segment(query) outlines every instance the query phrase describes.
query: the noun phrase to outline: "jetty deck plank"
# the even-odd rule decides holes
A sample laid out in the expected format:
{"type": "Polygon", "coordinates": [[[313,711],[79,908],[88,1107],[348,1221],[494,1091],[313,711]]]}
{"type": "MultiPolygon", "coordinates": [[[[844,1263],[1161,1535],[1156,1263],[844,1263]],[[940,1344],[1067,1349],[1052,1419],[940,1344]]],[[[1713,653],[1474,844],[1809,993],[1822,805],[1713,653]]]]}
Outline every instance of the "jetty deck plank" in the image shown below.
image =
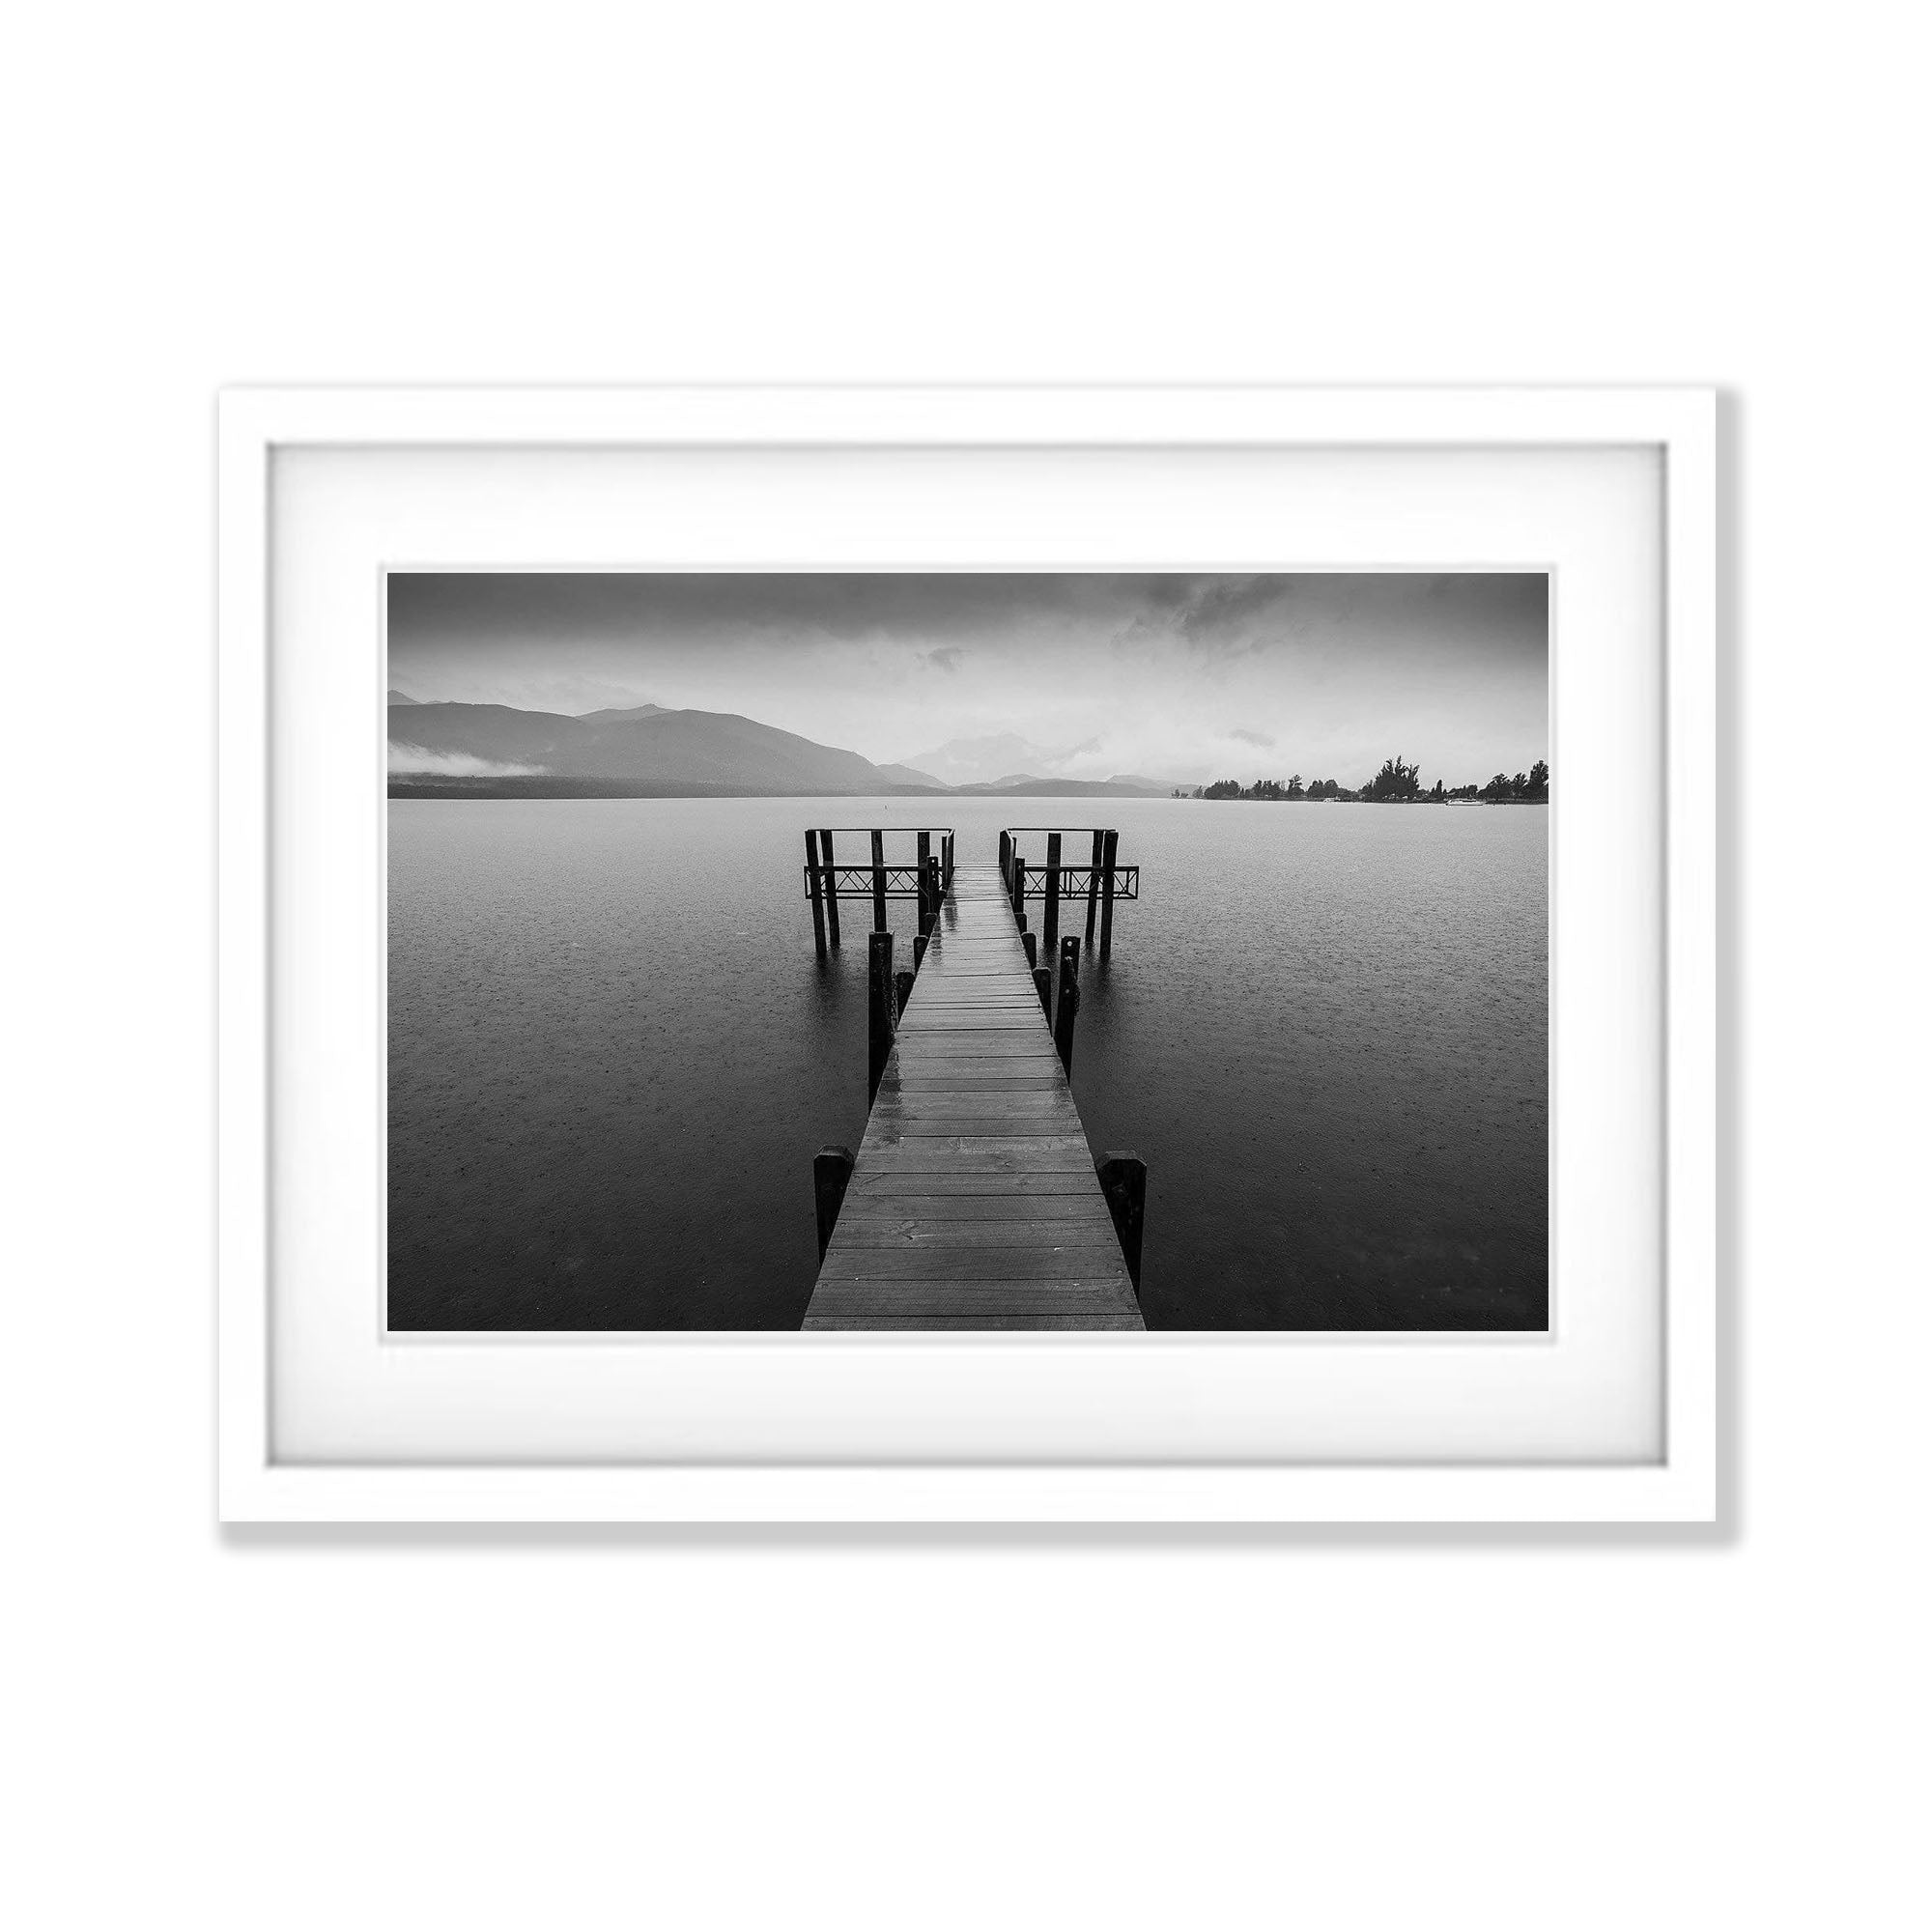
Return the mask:
{"type": "Polygon", "coordinates": [[[1052,1042],[997,867],[955,866],[952,894],[912,988],[804,1322],[806,1329],[1137,1329],[1145,1326],[1077,1109],[1052,1042]]]}

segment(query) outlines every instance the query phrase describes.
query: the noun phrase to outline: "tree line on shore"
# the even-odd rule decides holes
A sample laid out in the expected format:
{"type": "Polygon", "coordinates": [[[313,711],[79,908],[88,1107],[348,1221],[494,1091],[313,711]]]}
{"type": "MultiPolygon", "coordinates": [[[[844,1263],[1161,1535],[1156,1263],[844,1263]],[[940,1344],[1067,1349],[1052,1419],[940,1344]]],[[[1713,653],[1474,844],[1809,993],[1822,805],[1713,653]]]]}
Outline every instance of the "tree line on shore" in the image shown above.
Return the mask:
{"type": "Polygon", "coordinates": [[[1333,779],[1304,781],[1298,773],[1285,780],[1259,780],[1245,787],[1236,779],[1187,790],[1177,790],[1175,797],[1291,802],[1329,800],[1386,803],[1442,803],[1464,800],[1494,804],[1548,803],[1550,767],[1539,758],[1528,771],[1511,776],[1498,772],[1485,784],[1468,783],[1446,789],[1440,778],[1430,788],[1423,787],[1420,768],[1398,755],[1386,760],[1378,774],[1357,788],[1346,787],[1333,779]]]}

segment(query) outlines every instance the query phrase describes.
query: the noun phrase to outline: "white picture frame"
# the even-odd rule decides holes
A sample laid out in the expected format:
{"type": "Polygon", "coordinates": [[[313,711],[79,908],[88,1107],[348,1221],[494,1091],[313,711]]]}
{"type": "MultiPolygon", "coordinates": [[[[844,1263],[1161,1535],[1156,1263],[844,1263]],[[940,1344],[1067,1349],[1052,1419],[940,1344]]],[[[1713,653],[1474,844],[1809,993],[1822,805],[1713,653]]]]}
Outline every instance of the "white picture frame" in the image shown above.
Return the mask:
{"type": "MultiPolygon", "coordinates": [[[[230,1521],[862,1521],[1713,1522],[1719,1511],[1716,1073],[1716,401],[1708,389],[818,388],[242,390],[225,392],[219,409],[220,923],[219,1513],[230,1521]],[[274,705],[295,666],[275,519],[304,497],[289,460],[310,450],[473,464],[513,478],[518,464],[611,457],[643,463],[766,464],[773,451],[840,466],[871,487],[953,461],[1082,462],[1085,473],[1220,457],[1334,467],[1372,543],[1378,475],[1394,461],[1478,465],[1632,453],[1655,475],[1656,674],[1645,754],[1662,779],[1653,838],[1631,835],[1659,907],[1654,950],[1656,1136],[1625,1131],[1618,1159],[1655,1172],[1660,1303],[1643,1358],[1655,1382],[1644,1453],[1575,1452],[1560,1431],[1520,1456],[1454,1424],[1455,1402],[1383,1418],[1332,1454],[1305,1431],[1293,1454],[1232,1452],[1204,1426],[1204,1453],[1178,1453],[1189,1423],[1232,1413],[1248,1382],[1264,1414],[1276,1370],[1305,1393],[1322,1382],[1324,1358],[1245,1338],[1196,1338],[1172,1354],[1177,1378],[1228,1389],[1161,1433],[1157,1369],[1134,1402],[1122,1397],[1118,1354],[1090,1381],[1072,1350],[970,1358],[1015,1389],[1013,1455],[989,1452],[994,1435],[894,1439],[890,1414],[840,1435],[696,1432],[697,1454],[640,1453],[628,1424],[642,1399],[625,1378],[669,1365],[682,1391],[733,1376],[770,1411],[808,1358],[815,1376],[836,1358],[786,1352],[784,1340],[696,1350],[682,1339],[526,1338],[523,1351],[471,1348],[468,1395],[437,1378],[433,1344],[400,1347],[347,1323],[365,1379],[336,1412],[369,1419],[365,1437],[292,1428],[311,1408],[300,1375],[333,1347],[302,1310],[276,1302],[289,1272],[271,1217],[294,1182],[275,1162],[289,1009],[272,998],[275,907],[327,868],[290,861],[288,799],[276,810],[274,705]],[[460,1398],[471,1406],[461,1452],[424,1447],[409,1420],[460,1398]],[[1024,1405],[1037,1398],[1042,1416],[1082,1415],[1089,1435],[1034,1426],[1024,1405]],[[559,1419],[550,1435],[525,1423],[549,1403],[559,1419]]],[[[1150,526],[1100,557],[1091,533],[1077,561],[1163,568],[1202,561],[1201,540],[1161,544],[1150,526]]],[[[1432,1375],[1480,1411],[1484,1350],[1466,1338],[1432,1337],[1432,1375]]],[[[818,1399],[863,1416],[883,1359],[860,1338],[818,1399]]],[[[380,738],[360,747],[355,711],[323,706],[298,728],[336,736],[335,755],[367,758],[372,799],[379,794],[380,738]]],[[[807,558],[766,533],[763,556],[888,567],[896,557],[837,538],[807,558]]],[[[726,564],[746,556],[691,534],[632,561],[726,564]]],[[[377,1179],[353,1160],[301,1167],[297,1182],[350,1191],[377,1179]]],[[[1346,1358],[1387,1382],[1397,1352],[1356,1336],[1346,1358]]],[[[1414,532],[1430,527],[1427,503],[1381,562],[1433,561],[1414,532]]],[[[1330,554],[1261,554],[1243,543],[1246,564],[1321,564],[1330,554]]],[[[554,533],[525,551],[526,562],[571,562],[554,533]]],[[[346,956],[352,977],[382,974],[379,952],[346,956]]],[[[1555,899],[1593,889],[1556,865],[1555,899]]],[[[585,526],[590,561],[612,554],[585,526]]]]}

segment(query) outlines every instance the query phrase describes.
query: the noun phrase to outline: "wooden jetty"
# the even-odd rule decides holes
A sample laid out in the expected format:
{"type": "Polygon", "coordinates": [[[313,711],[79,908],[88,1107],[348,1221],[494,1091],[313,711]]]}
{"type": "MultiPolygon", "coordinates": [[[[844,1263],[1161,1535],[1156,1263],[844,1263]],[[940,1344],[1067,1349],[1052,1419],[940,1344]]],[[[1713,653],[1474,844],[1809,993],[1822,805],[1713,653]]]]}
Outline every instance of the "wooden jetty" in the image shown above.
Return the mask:
{"type": "MultiPolygon", "coordinates": [[[[822,1264],[803,1324],[806,1329],[1143,1329],[1137,1294],[1145,1170],[1132,1154],[1111,1154],[1096,1165],[1068,1084],[1073,1021],[1078,1006],[1078,938],[1064,940],[1059,959],[1058,1038],[1048,1017],[1052,975],[1023,935],[1025,885],[1014,895],[1014,850],[1004,834],[1001,866],[953,866],[951,836],[917,877],[929,881],[921,903],[920,963],[916,975],[892,974],[890,932],[871,933],[874,1098],[856,1161],[842,1148],[823,1151],[816,1165],[822,1264]]],[[[838,888],[838,875],[813,852],[823,884],[838,888]]],[[[853,879],[853,897],[870,882],[853,879]]]]}

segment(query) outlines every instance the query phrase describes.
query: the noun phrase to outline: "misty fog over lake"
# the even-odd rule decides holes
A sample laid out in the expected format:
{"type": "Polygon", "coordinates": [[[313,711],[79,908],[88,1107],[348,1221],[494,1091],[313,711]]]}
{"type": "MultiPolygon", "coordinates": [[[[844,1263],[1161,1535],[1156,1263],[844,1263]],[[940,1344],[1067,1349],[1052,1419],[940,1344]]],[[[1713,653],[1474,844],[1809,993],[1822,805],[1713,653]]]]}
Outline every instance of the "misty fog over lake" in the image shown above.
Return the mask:
{"type": "MultiPolygon", "coordinates": [[[[991,864],[1002,825],[1055,819],[1119,827],[1122,862],[1142,867],[1142,898],[1118,909],[1112,961],[1084,966],[1072,1086],[1093,1151],[1133,1148],[1149,1168],[1143,1306],[1150,1328],[1542,1328],[1548,1321],[1548,810],[1544,809],[897,797],[886,799],[394,799],[389,809],[389,1320],[394,1328],[797,1328],[817,1272],[810,1160],[823,1144],[860,1145],[867,1122],[866,947],[869,904],[847,901],[843,950],[818,963],[801,876],[807,826],[952,824],[961,864],[991,864]]],[[[914,907],[892,902],[899,952],[909,953],[914,907]]]]}

